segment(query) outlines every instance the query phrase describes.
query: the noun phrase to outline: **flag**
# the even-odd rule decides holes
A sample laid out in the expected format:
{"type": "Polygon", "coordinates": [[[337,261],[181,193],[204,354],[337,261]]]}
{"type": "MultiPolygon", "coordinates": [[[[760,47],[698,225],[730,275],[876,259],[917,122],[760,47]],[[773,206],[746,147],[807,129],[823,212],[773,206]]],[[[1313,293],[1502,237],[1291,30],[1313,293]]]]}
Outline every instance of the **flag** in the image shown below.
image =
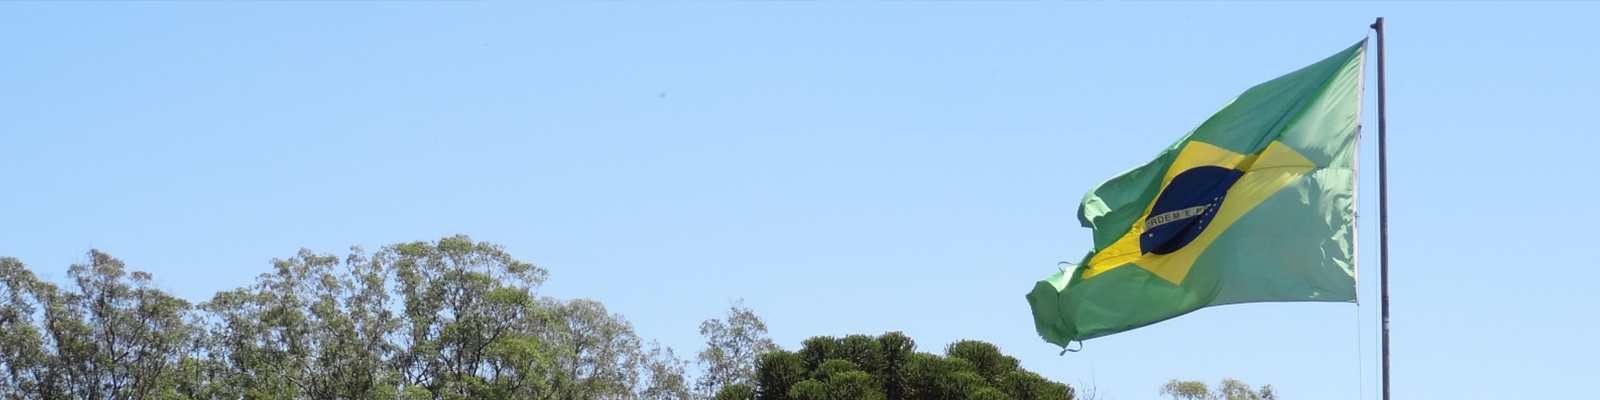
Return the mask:
{"type": "Polygon", "coordinates": [[[1264,301],[1352,301],[1356,298],[1354,221],[1357,136],[1366,40],[1331,57],[1246,90],[1150,162],[1116,176],[1088,191],[1078,211],[1080,223],[1093,230],[1094,249],[1080,262],[1038,283],[1028,296],[1039,335],[1058,346],[1138,328],[1209,306],[1264,301]]]}

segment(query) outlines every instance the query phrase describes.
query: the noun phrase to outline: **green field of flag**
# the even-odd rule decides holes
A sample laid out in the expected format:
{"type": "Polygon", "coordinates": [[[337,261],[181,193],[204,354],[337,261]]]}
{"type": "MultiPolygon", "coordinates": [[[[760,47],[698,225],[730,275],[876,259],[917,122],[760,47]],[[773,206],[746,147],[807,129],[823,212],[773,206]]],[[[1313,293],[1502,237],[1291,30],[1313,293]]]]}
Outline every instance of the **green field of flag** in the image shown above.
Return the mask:
{"type": "Polygon", "coordinates": [[[1080,262],[1036,284],[1028,298],[1039,334],[1050,342],[1061,345],[1133,329],[1214,305],[1269,301],[1352,301],[1356,298],[1354,221],[1357,137],[1366,41],[1362,41],[1324,60],[1248,89],[1148,163],[1123,173],[1089,190],[1077,212],[1082,225],[1093,229],[1093,249],[1080,262]]]}

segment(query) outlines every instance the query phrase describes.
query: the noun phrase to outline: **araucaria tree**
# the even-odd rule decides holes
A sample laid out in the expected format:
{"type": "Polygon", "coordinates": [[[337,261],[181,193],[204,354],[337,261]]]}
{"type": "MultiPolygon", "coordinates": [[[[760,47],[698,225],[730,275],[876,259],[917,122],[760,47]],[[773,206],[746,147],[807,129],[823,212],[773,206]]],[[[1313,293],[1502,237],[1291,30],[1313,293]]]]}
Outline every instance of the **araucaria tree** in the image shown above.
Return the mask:
{"type": "Polygon", "coordinates": [[[943,356],[916,351],[915,342],[899,332],[890,332],[879,336],[853,335],[840,338],[822,336],[806,340],[799,352],[776,350],[760,355],[752,389],[731,385],[718,394],[717,399],[800,400],[1069,400],[1073,398],[1073,388],[1019,368],[1017,359],[1000,353],[994,345],[979,341],[961,341],[947,345],[943,356]]]}

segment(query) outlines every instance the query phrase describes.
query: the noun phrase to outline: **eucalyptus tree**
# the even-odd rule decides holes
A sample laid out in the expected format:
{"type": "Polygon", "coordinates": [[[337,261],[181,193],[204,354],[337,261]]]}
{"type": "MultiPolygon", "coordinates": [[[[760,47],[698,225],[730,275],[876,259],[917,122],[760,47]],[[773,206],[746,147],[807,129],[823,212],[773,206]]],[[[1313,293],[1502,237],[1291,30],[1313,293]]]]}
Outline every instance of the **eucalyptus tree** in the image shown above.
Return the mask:
{"type": "Polygon", "coordinates": [[[0,363],[5,383],[0,383],[0,397],[55,399],[132,399],[180,397],[175,374],[194,344],[198,331],[190,320],[192,305],[153,286],[151,274],[139,271],[127,272],[123,262],[99,250],[90,250],[87,264],[73,264],[68,270],[70,285],[66,289],[39,279],[15,258],[0,259],[0,296],[7,302],[0,306],[0,363]]]}
{"type": "Polygon", "coordinates": [[[643,388],[638,394],[639,398],[645,400],[690,400],[694,398],[685,375],[685,370],[688,362],[677,357],[671,348],[665,348],[653,341],[645,357],[646,361],[641,382],[643,388]]]}
{"type": "Polygon", "coordinates": [[[513,258],[500,246],[457,235],[430,242],[411,242],[386,246],[370,256],[355,246],[344,257],[302,250],[292,258],[272,260],[272,269],[248,286],[219,292],[197,307],[156,288],[150,273],[125,271],[122,261],[92,250],[89,263],[70,267],[66,288],[40,279],[15,258],[0,258],[0,370],[0,398],[75,399],[383,399],[688,400],[692,397],[684,372],[687,364],[668,348],[642,340],[627,320],[595,300],[538,298],[538,289],[548,276],[547,270],[513,258]]]}
{"type": "Polygon", "coordinates": [[[741,299],[730,304],[724,319],[709,319],[700,324],[700,332],[706,339],[705,347],[696,355],[702,368],[702,373],[696,384],[696,389],[707,396],[718,393],[727,385],[742,385],[745,390],[750,388],[757,371],[757,361],[761,354],[776,350],[778,346],[770,339],[765,322],[751,309],[744,306],[741,299]]]}
{"type": "Polygon", "coordinates": [[[546,299],[546,305],[564,325],[550,340],[561,348],[557,364],[563,372],[558,390],[559,398],[577,400],[626,398],[637,390],[639,382],[631,375],[647,364],[644,354],[638,351],[642,345],[631,324],[619,315],[610,314],[601,303],[588,299],[576,299],[569,301],[546,299]]]}
{"type": "Polygon", "coordinates": [[[440,399],[505,397],[520,392],[540,389],[527,387],[538,382],[527,378],[528,371],[517,369],[523,365],[511,365],[513,361],[536,363],[550,358],[541,354],[549,349],[537,340],[541,330],[550,325],[534,298],[537,289],[547,277],[547,271],[532,264],[516,260],[500,246],[458,235],[433,242],[414,242],[387,246],[374,258],[395,275],[404,321],[398,335],[400,351],[395,361],[406,385],[420,387],[440,399]]]}
{"type": "Polygon", "coordinates": [[[255,285],[218,293],[200,308],[207,312],[208,334],[203,351],[226,361],[226,372],[219,383],[221,392],[252,398],[287,398],[360,399],[388,397],[398,383],[398,376],[390,373],[389,358],[399,350],[389,340],[399,327],[386,287],[388,276],[357,247],[345,258],[302,250],[293,258],[273,260],[273,271],[259,276],[255,285]]]}
{"type": "Polygon", "coordinates": [[[45,349],[45,339],[38,324],[38,314],[44,306],[37,294],[41,284],[32,271],[28,270],[20,260],[10,257],[0,258],[0,307],[0,398],[22,398],[31,393],[44,393],[46,388],[52,386],[48,381],[52,378],[47,368],[50,353],[45,349]]]}
{"type": "Polygon", "coordinates": [[[1222,380],[1221,385],[1213,390],[1206,383],[1199,381],[1182,381],[1175,379],[1169,381],[1160,388],[1159,393],[1170,397],[1175,400],[1276,400],[1277,396],[1270,385],[1263,385],[1260,389],[1256,389],[1245,383],[1235,379],[1227,378],[1222,380]]]}

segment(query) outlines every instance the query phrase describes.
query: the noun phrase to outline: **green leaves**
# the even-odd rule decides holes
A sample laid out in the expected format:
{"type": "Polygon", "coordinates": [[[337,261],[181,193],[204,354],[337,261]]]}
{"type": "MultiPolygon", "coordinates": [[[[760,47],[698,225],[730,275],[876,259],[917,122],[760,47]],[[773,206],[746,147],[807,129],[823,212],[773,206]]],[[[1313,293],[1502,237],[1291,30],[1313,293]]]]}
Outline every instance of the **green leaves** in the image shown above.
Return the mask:
{"type": "Polygon", "coordinates": [[[762,400],[789,400],[793,398],[790,394],[791,388],[800,382],[807,380],[807,369],[804,361],[798,354],[781,349],[765,353],[760,356],[754,381],[755,387],[755,398],[762,400]]]}
{"type": "Polygon", "coordinates": [[[39,280],[15,258],[0,258],[0,314],[0,391],[0,398],[83,398],[108,399],[157,398],[177,396],[179,380],[174,378],[181,365],[179,355],[193,348],[198,331],[187,321],[193,306],[153,287],[149,273],[125,271],[123,262],[93,249],[89,254],[90,263],[70,266],[67,277],[74,285],[66,289],[39,280]]]}
{"type": "Polygon", "coordinates": [[[370,257],[357,246],[343,257],[302,250],[293,257],[278,260],[250,286],[220,292],[197,306],[154,287],[152,274],[125,270],[122,262],[100,251],[91,251],[89,264],[70,266],[67,289],[39,280],[15,258],[0,258],[0,398],[84,399],[560,399],[633,399],[690,400],[684,372],[685,362],[657,344],[645,345],[627,321],[593,300],[538,298],[535,294],[549,272],[530,263],[517,260],[500,247],[459,235],[432,242],[412,242],[387,246],[370,257]]]}
{"type": "Polygon", "coordinates": [[[987,380],[993,381],[1003,374],[1017,370],[1020,361],[1012,357],[1001,354],[996,346],[985,342],[968,340],[964,340],[947,345],[946,352],[947,357],[964,359],[972,364],[980,376],[987,380]]]}
{"type": "Polygon", "coordinates": [[[1222,380],[1220,387],[1213,390],[1203,382],[1197,381],[1182,381],[1174,379],[1163,385],[1160,390],[1159,394],[1170,396],[1175,400],[1276,400],[1276,395],[1270,385],[1263,385],[1259,391],[1241,381],[1230,378],[1222,380]]]}
{"type": "Polygon", "coordinates": [[[16,258],[0,258],[0,398],[83,399],[337,399],[734,400],[1071,399],[1072,389],[1018,368],[1018,362],[984,341],[950,343],[943,356],[917,352],[915,342],[901,333],[810,338],[795,352],[780,349],[769,339],[765,321],[738,301],[730,305],[723,317],[706,320],[699,326],[707,345],[695,357],[704,370],[693,389],[684,372],[689,363],[667,348],[642,340],[627,319],[594,300],[541,297],[536,294],[549,272],[508,255],[501,247],[457,235],[432,242],[408,242],[384,247],[370,255],[355,246],[343,257],[303,250],[288,258],[274,260],[252,285],[219,292],[198,306],[155,287],[152,274],[127,270],[119,259],[91,250],[88,264],[70,266],[65,288],[40,280],[16,258]]]}
{"type": "Polygon", "coordinates": [[[741,300],[731,304],[724,319],[708,319],[701,324],[700,331],[707,341],[704,349],[698,353],[698,360],[704,371],[695,387],[704,395],[720,394],[723,387],[731,385],[743,385],[748,387],[756,373],[758,358],[761,354],[778,349],[768,336],[765,322],[751,310],[743,305],[741,300]]]}
{"type": "Polygon", "coordinates": [[[755,393],[749,386],[742,384],[733,384],[722,387],[716,394],[711,400],[750,400],[754,399],[755,393]]]}
{"type": "Polygon", "coordinates": [[[1066,385],[1049,381],[1034,373],[1019,369],[1017,359],[1003,354],[992,344],[978,341],[960,341],[947,346],[945,356],[916,352],[914,341],[899,332],[889,332],[875,338],[864,335],[853,335],[842,338],[821,336],[806,339],[798,352],[774,351],[761,356],[756,376],[756,398],[760,400],[837,400],[848,399],[923,400],[978,399],[1031,400],[1040,399],[1064,400],[1073,398],[1073,390],[1066,385]]]}

